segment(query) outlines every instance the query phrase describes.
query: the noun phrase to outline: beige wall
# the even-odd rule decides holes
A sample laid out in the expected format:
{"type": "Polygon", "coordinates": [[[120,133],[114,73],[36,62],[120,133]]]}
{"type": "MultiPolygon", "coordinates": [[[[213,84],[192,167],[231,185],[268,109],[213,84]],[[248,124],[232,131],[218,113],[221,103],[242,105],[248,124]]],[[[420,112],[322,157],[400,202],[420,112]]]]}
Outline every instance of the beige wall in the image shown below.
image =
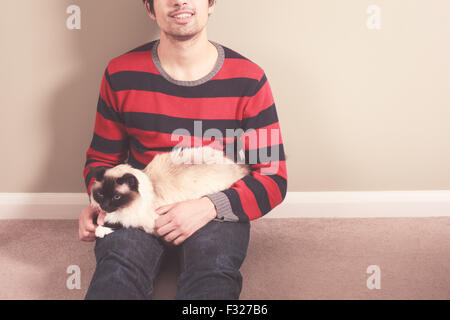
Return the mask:
{"type": "MultiPolygon", "coordinates": [[[[446,0],[370,0],[279,0],[219,0],[215,14],[210,18],[209,31],[210,38],[234,49],[263,67],[273,88],[288,160],[289,191],[450,189],[450,18],[450,2],[446,0]],[[381,7],[381,30],[371,31],[366,26],[366,9],[372,3],[381,7]]],[[[3,0],[0,15],[0,100],[2,167],[0,192],[85,192],[82,174],[86,151],[91,140],[99,87],[104,68],[110,59],[159,36],[156,25],[148,18],[140,0],[3,0]],[[80,5],[82,12],[82,30],[66,29],[66,8],[71,4],[80,5]]]]}

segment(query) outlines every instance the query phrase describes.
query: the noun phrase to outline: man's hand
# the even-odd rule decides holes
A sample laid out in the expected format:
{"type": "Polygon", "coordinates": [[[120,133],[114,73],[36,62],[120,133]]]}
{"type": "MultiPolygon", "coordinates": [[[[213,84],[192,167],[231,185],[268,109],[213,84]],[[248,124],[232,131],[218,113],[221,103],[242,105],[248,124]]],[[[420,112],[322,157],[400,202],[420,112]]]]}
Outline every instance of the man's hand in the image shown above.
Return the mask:
{"type": "Polygon", "coordinates": [[[215,207],[211,200],[207,197],[202,197],[201,199],[184,201],[160,207],[155,212],[161,216],[155,221],[156,232],[158,236],[163,236],[165,241],[171,242],[175,245],[179,245],[199,229],[214,219],[217,214],[215,207]]]}
{"type": "Polygon", "coordinates": [[[79,217],[79,240],[84,241],[94,241],[95,239],[95,230],[97,226],[97,225],[94,224],[93,220],[94,218],[97,214],[97,209],[92,206],[89,205],[89,206],[82,210],[82,211],[79,217]]]}

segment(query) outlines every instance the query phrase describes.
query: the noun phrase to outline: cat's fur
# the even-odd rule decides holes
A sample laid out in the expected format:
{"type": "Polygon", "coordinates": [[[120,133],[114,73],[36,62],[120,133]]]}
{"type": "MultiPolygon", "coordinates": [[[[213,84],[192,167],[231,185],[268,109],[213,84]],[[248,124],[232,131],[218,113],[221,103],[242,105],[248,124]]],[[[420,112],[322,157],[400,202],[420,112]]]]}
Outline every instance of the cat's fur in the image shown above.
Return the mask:
{"type": "Polygon", "coordinates": [[[91,189],[90,200],[92,205],[98,208],[106,226],[98,226],[95,232],[96,236],[102,238],[107,234],[113,232],[112,228],[107,227],[108,224],[119,224],[124,227],[135,227],[144,229],[148,233],[155,234],[154,223],[158,215],[154,212],[158,207],[182,201],[198,199],[203,196],[221,191],[230,187],[233,183],[250,173],[249,165],[239,164],[224,156],[223,152],[206,146],[195,148],[178,148],[173,151],[156,155],[144,170],[136,169],[127,164],[122,164],[110,169],[97,171],[95,182],[91,189]],[[114,195],[121,195],[119,199],[112,200],[114,195]],[[99,194],[103,193],[103,199],[99,194]]]}

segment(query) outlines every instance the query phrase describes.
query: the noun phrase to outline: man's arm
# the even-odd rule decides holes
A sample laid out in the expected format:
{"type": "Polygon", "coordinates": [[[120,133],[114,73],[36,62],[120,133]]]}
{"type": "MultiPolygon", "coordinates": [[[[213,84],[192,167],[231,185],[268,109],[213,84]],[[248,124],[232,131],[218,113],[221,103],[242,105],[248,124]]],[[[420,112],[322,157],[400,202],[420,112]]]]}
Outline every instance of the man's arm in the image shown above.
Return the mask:
{"type": "Polygon", "coordinates": [[[229,189],[206,196],[215,204],[217,212],[217,219],[227,221],[250,221],[258,218],[266,214],[283,201],[287,192],[287,173],[284,148],[276,109],[270,85],[264,73],[254,90],[244,110],[242,125],[243,133],[240,140],[245,152],[245,160],[251,167],[251,173],[236,182],[229,189]]]}
{"type": "Polygon", "coordinates": [[[129,149],[127,133],[124,122],[119,111],[107,67],[102,79],[100,92],[98,102],[93,137],[90,146],[86,153],[86,161],[83,174],[85,181],[87,193],[89,195],[91,187],[95,179],[95,170],[99,168],[110,168],[122,163],[127,159],[129,149]]]}

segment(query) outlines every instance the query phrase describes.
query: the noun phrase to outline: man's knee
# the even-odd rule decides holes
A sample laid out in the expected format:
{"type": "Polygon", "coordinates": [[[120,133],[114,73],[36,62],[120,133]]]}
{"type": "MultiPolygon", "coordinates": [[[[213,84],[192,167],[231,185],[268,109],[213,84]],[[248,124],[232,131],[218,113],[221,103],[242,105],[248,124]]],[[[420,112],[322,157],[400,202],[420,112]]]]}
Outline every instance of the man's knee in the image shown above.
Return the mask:
{"type": "Polygon", "coordinates": [[[115,255],[132,260],[144,260],[153,256],[158,256],[162,254],[163,248],[160,240],[156,237],[136,228],[121,228],[107,235],[103,238],[96,239],[95,252],[97,263],[105,256],[112,253],[115,255]]]}
{"type": "Polygon", "coordinates": [[[95,253],[97,264],[86,298],[87,299],[100,299],[105,298],[109,299],[130,298],[134,299],[141,298],[145,299],[151,296],[153,288],[153,282],[158,270],[164,250],[161,240],[139,229],[131,228],[124,228],[107,235],[103,238],[97,240],[95,247],[95,253]]]}
{"type": "Polygon", "coordinates": [[[207,268],[215,270],[219,270],[223,269],[230,270],[238,270],[245,259],[248,247],[250,227],[248,223],[220,222],[212,221],[196,234],[186,240],[182,245],[183,256],[182,263],[182,269],[187,269],[195,267],[202,268],[207,268]]]}

